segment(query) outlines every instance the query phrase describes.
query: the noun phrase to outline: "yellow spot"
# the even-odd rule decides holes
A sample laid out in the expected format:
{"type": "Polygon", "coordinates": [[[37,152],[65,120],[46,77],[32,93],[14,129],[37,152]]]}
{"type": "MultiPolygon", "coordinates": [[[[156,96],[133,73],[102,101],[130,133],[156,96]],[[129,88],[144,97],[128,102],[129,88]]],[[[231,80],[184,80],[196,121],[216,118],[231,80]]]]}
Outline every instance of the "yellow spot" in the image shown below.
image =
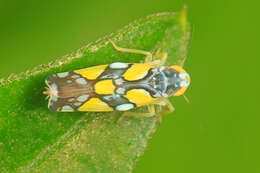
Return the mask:
{"type": "Polygon", "coordinates": [[[174,65],[175,66],[171,66],[171,68],[175,69],[177,72],[182,73],[186,71],[180,66],[174,65]]]}
{"type": "Polygon", "coordinates": [[[156,100],[156,98],[151,97],[149,93],[149,92],[145,91],[147,90],[141,89],[133,89],[129,91],[128,91],[125,96],[130,102],[134,103],[138,106],[146,105],[151,103],[152,102],[156,100]]]}
{"type": "Polygon", "coordinates": [[[102,80],[98,82],[97,82],[94,87],[95,91],[95,93],[100,94],[114,94],[115,85],[114,87],[112,80],[102,80]]]}
{"type": "Polygon", "coordinates": [[[123,75],[123,76],[125,79],[130,81],[137,80],[144,78],[147,74],[149,69],[153,68],[153,66],[145,64],[133,64],[123,75]]]}
{"type": "Polygon", "coordinates": [[[87,112],[85,111],[96,112],[103,112],[112,111],[114,110],[110,107],[104,102],[97,98],[91,98],[90,100],[85,103],[80,107],[79,106],[78,111],[87,112]]]}
{"type": "Polygon", "coordinates": [[[93,80],[97,78],[105,69],[108,65],[99,65],[101,66],[96,66],[82,69],[78,70],[76,70],[73,72],[77,73],[90,80],[93,80]]]}

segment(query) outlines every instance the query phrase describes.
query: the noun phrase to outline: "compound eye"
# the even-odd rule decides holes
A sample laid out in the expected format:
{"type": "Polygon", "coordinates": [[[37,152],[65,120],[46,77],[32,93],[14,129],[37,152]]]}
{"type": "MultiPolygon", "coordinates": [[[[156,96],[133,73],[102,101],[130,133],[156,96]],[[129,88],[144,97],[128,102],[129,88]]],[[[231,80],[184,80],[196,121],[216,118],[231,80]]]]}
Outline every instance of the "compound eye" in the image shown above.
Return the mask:
{"type": "Polygon", "coordinates": [[[181,81],[181,85],[180,83],[181,87],[188,87],[190,83],[190,76],[185,72],[180,74],[179,75],[181,81]]]}
{"type": "Polygon", "coordinates": [[[179,74],[179,76],[181,79],[185,79],[189,77],[190,76],[186,73],[183,73],[179,74]]]}
{"type": "Polygon", "coordinates": [[[180,86],[183,87],[188,87],[189,85],[190,84],[186,81],[181,81],[180,86]]]}

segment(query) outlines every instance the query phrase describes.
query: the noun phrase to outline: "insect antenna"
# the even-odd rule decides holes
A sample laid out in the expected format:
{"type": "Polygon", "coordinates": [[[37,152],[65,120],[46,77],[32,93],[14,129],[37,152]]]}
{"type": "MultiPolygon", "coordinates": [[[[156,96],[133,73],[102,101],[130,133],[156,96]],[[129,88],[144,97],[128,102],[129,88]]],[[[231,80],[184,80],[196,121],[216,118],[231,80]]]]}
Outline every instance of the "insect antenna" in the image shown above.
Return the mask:
{"type": "Polygon", "coordinates": [[[190,102],[187,96],[185,95],[183,95],[184,98],[187,103],[189,104],[190,102]]]}

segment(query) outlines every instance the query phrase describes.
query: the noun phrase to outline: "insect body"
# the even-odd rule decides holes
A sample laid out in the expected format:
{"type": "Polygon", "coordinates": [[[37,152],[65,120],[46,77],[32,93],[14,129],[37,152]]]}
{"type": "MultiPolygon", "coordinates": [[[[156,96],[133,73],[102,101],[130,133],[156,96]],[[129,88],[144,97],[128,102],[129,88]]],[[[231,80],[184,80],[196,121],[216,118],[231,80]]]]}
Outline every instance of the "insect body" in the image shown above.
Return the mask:
{"type": "Polygon", "coordinates": [[[161,66],[161,62],[166,60],[167,54],[160,54],[162,61],[149,62],[152,57],[150,53],[142,51],[117,47],[113,42],[112,43],[117,50],[125,52],[139,53],[147,55],[145,64],[115,62],[108,65],[103,65],[67,72],[55,74],[50,76],[46,79],[46,83],[49,89],[44,93],[50,96],[49,104],[48,106],[50,110],[62,112],[73,112],[77,111],[84,112],[90,111],[92,112],[123,111],[127,111],[133,108],[148,105],[149,115],[154,114],[154,109],[151,105],[155,104],[164,105],[168,105],[171,112],[173,108],[167,98],[171,96],[178,96],[183,94],[189,85],[190,81],[189,75],[179,66],[161,66]]]}

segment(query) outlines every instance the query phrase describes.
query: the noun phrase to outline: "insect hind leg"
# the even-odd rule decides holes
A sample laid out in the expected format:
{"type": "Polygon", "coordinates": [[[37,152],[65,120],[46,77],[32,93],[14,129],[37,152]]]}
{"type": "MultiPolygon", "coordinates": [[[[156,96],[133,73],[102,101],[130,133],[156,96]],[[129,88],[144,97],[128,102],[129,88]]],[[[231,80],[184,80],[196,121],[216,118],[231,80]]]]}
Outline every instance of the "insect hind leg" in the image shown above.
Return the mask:
{"type": "Polygon", "coordinates": [[[146,56],[145,59],[145,63],[147,63],[152,62],[152,58],[153,56],[151,52],[147,51],[134,49],[124,48],[117,46],[113,41],[109,39],[109,41],[117,51],[122,52],[130,53],[141,54],[146,56]]]}
{"type": "Polygon", "coordinates": [[[164,65],[167,59],[168,55],[166,52],[162,52],[161,53],[160,48],[157,50],[154,57],[158,59],[154,60],[153,61],[153,56],[151,52],[147,51],[134,49],[124,48],[117,46],[113,41],[109,39],[109,41],[117,51],[121,52],[132,53],[146,55],[144,62],[145,64],[149,64],[159,67],[157,66],[161,66],[164,65]]]}

